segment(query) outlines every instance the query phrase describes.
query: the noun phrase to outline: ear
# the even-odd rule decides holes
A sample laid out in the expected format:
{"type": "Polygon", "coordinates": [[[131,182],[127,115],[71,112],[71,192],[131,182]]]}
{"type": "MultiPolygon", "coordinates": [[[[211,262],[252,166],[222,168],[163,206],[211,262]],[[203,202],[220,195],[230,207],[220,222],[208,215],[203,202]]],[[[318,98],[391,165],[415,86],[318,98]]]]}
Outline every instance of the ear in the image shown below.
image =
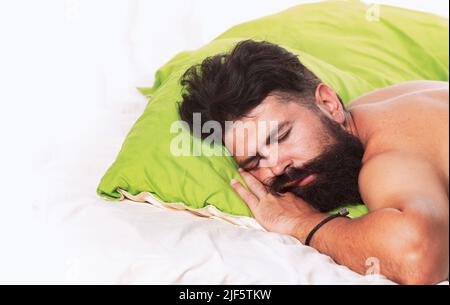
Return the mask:
{"type": "Polygon", "coordinates": [[[335,91],[329,86],[323,83],[318,85],[315,93],[316,101],[320,109],[333,119],[338,123],[343,125],[345,122],[345,113],[344,108],[342,104],[335,91]]]}

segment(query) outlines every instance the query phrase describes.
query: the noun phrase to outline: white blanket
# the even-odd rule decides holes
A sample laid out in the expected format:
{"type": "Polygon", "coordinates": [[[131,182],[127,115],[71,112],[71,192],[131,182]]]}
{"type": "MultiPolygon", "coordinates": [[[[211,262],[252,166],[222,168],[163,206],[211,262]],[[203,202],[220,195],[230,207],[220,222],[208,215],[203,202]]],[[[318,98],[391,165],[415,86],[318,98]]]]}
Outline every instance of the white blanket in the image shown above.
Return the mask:
{"type": "Polygon", "coordinates": [[[65,245],[63,252],[65,260],[61,261],[64,272],[59,279],[70,283],[109,283],[134,284],[138,283],[163,284],[381,284],[389,284],[388,280],[360,276],[344,267],[336,265],[329,257],[317,253],[314,249],[302,245],[292,237],[250,229],[245,229],[219,220],[202,218],[183,212],[174,212],[144,204],[128,202],[113,204],[97,201],[75,210],[68,214],[63,223],[56,227],[55,239],[65,245]]]}

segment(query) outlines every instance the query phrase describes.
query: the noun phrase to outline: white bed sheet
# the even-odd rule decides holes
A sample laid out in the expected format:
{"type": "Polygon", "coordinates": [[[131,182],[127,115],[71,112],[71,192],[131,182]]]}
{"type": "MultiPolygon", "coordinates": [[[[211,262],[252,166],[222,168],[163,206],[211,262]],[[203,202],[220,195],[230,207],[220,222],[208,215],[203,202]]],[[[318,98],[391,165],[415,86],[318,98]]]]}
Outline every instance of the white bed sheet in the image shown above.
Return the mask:
{"type": "Polygon", "coordinates": [[[70,283],[152,284],[389,284],[389,281],[378,278],[362,277],[341,266],[336,265],[329,257],[319,254],[313,249],[302,245],[295,239],[287,236],[250,229],[244,229],[219,220],[201,218],[182,212],[174,212],[138,203],[128,202],[112,205],[93,200],[89,205],[81,206],[69,213],[62,223],[48,230],[55,232],[52,240],[62,246],[59,256],[53,262],[55,269],[54,280],[70,283]]]}

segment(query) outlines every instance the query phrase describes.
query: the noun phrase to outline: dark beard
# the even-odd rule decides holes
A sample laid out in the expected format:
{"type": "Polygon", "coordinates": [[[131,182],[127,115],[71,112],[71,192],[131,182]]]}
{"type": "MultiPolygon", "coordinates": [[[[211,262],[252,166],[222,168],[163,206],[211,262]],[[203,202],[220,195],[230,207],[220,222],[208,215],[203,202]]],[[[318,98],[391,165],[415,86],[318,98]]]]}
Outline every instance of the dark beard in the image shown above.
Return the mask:
{"type": "Polygon", "coordinates": [[[283,193],[290,192],[302,199],[321,212],[328,212],[345,205],[361,203],[362,201],[359,190],[358,178],[362,165],[362,160],[364,153],[364,149],[363,145],[359,139],[346,131],[336,122],[324,116],[321,116],[321,121],[334,139],[333,144],[328,145],[324,153],[310,161],[301,168],[291,167],[284,173],[274,178],[268,188],[271,193],[278,196],[283,193]],[[289,183],[301,180],[311,174],[316,174],[316,179],[307,185],[302,187],[297,185],[286,187],[289,183]]]}

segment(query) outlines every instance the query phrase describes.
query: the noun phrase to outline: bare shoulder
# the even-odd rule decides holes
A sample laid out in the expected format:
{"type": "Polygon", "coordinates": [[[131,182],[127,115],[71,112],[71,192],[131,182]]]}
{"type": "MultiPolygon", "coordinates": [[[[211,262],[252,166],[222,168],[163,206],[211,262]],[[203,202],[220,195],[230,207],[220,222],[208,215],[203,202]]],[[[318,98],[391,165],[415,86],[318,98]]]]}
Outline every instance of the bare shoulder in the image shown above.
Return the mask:
{"type": "Polygon", "coordinates": [[[385,208],[395,208],[401,210],[407,209],[412,207],[419,202],[425,203],[425,207],[437,207],[444,210],[448,208],[448,194],[446,188],[445,183],[441,178],[434,164],[421,155],[407,152],[393,150],[381,153],[376,155],[364,162],[359,178],[360,191],[363,201],[368,205],[369,209],[374,210],[385,208]]]}
{"type": "MultiPolygon", "coordinates": [[[[395,95],[390,96],[383,100],[368,102],[353,106],[350,110],[357,128],[365,143],[366,152],[364,161],[388,151],[402,152],[402,154],[409,154],[423,158],[434,165],[443,177],[448,181],[448,168],[449,160],[448,156],[449,142],[449,118],[448,83],[436,82],[426,82],[419,91],[417,86],[414,90],[400,92],[408,89],[396,90],[395,95]]],[[[413,82],[398,86],[408,87],[415,84],[422,84],[422,82],[413,82]]]]}
{"type": "Polygon", "coordinates": [[[434,95],[439,94],[443,96],[442,101],[448,103],[449,82],[430,81],[424,80],[419,80],[417,81],[413,81],[402,83],[385,88],[377,90],[362,96],[356,99],[349,103],[349,108],[356,106],[375,103],[388,101],[394,99],[407,95],[430,94],[434,95]]]}

